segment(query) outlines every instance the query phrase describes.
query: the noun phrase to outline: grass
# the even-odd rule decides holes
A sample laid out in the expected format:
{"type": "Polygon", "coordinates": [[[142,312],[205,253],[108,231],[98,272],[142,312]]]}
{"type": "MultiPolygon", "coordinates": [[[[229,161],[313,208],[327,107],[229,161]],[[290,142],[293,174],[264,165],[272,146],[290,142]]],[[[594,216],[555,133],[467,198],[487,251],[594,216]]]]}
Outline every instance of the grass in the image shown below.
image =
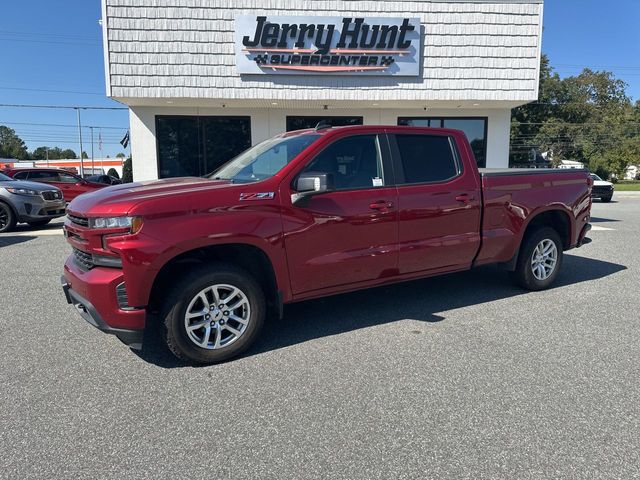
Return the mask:
{"type": "Polygon", "coordinates": [[[614,185],[615,192],[616,191],[640,191],[640,181],[622,181],[624,182],[619,182],[614,185]]]}

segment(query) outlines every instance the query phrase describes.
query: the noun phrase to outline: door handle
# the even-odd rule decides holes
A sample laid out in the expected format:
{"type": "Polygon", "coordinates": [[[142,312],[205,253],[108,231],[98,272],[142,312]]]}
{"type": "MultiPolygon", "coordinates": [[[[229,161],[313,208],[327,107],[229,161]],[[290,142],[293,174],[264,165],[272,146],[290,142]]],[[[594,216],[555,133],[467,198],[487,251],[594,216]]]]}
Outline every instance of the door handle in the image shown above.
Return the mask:
{"type": "Polygon", "coordinates": [[[474,200],[474,197],[470,196],[467,194],[461,194],[455,197],[455,199],[456,201],[461,202],[467,204],[474,200]]]}
{"type": "Polygon", "coordinates": [[[371,210],[387,211],[392,208],[393,208],[393,202],[387,201],[378,201],[370,204],[369,207],[371,210]]]}

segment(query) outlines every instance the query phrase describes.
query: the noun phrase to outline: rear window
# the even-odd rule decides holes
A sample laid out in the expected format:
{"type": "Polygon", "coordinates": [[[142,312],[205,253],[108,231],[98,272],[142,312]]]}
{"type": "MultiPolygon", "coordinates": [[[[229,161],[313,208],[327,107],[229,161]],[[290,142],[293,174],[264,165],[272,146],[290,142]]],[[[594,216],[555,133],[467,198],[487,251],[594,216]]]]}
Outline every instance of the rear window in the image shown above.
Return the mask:
{"type": "Polygon", "coordinates": [[[458,168],[449,138],[445,136],[408,134],[404,135],[395,135],[400,155],[400,158],[404,173],[404,184],[441,182],[448,180],[458,175],[458,168]]]}

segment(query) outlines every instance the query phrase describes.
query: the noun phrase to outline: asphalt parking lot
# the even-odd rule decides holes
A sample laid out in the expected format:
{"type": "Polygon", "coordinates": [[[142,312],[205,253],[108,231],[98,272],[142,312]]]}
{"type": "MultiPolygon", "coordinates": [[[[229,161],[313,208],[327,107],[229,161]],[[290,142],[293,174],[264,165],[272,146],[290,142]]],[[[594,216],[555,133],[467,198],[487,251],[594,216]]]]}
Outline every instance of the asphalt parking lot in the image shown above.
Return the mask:
{"type": "Polygon", "coordinates": [[[493,267],[287,306],[284,320],[269,322],[263,339],[242,358],[222,365],[198,368],[182,365],[156,344],[138,354],[84,322],[65,301],[58,281],[68,249],[57,222],[44,230],[0,235],[0,478],[329,478],[334,479],[389,478],[637,478],[640,474],[640,195],[619,193],[612,204],[593,203],[593,243],[568,253],[556,288],[532,294],[513,287],[504,273],[493,267]]]}

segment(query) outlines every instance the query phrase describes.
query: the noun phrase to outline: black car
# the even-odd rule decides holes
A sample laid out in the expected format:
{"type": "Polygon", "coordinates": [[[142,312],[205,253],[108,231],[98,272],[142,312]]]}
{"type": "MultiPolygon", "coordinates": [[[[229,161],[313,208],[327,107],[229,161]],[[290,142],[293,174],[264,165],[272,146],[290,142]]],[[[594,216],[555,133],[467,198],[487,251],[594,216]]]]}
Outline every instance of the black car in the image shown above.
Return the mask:
{"type": "Polygon", "coordinates": [[[86,179],[91,182],[100,183],[108,185],[115,185],[123,183],[120,179],[107,175],[102,175],[89,175],[86,179]]]}

